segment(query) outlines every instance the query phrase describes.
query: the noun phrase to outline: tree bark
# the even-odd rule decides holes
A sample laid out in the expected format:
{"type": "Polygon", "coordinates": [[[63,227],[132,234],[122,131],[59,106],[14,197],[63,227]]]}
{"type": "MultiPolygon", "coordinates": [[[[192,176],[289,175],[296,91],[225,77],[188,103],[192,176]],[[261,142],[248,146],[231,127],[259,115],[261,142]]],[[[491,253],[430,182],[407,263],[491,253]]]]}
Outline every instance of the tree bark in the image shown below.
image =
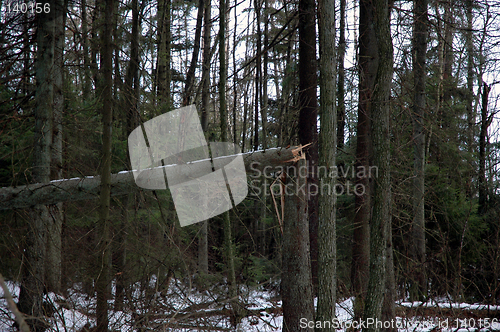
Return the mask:
{"type": "Polygon", "coordinates": [[[261,71],[262,67],[261,62],[261,42],[262,36],[260,24],[261,23],[260,16],[261,9],[260,0],[254,0],[254,9],[256,16],[256,49],[255,82],[255,88],[254,95],[255,99],[254,106],[254,138],[253,143],[255,152],[259,149],[259,111],[261,92],[261,71]]]}
{"type": "Polygon", "coordinates": [[[103,125],[101,171],[100,196],[99,218],[97,226],[98,235],[98,266],[99,272],[96,282],[97,304],[96,310],[97,322],[97,329],[104,332],[108,331],[108,300],[110,296],[110,245],[111,241],[109,235],[110,221],[109,217],[110,205],[111,179],[112,139],[113,99],[112,88],[113,84],[112,71],[112,55],[113,51],[112,38],[113,29],[112,25],[115,6],[113,0],[106,0],[101,9],[103,12],[104,18],[102,34],[101,65],[100,71],[102,72],[102,123],[103,125]]]}
{"type": "MultiPolygon", "coordinates": [[[[204,133],[207,133],[208,125],[208,112],[210,100],[210,58],[211,60],[210,49],[211,15],[211,6],[210,1],[204,1],[204,19],[203,42],[203,54],[202,77],[202,84],[201,123],[202,129],[204,133]]],[[[201,227],[198,245],[198,270],[206,274],[208,273],[208,221],[203,221],[201,227]]]]}
{"type": "MultiPolygon", "coordinates": [[[[378,50],[373,22],[374,22],[374,6],[371,0],[360,1],[359,32],[359,95],[356,156],[355,168],[368,170],[371,165],[372,151],[372,139],[371,135],[372,125],[372,119],[371,110],[373,106],[372,97],[379,60],[378,50]]],[[[356,177],[356,186],[364,187],[364,193],[355,196],[355,213],[353,231],[352,261],[351,270],[352,290],[355,297],[354,306],[354,319],[359,319],[363,316],[364,300],[368,283],[369,269],[370,241],[369,221],[371,217],[371,203],[372,180],[366,176],[356,177]]]]}
{"type": "MultiPolygon", "coordinates": [[[[320,0],[319,5],[320,18],[319,22],[320,60],[320,118],[321,124],[319,136],[319,165],[329,170],[336,165],[337,138],[336,133],[337,121],[336,98],[336,68],[335,27],[335,0],[320,0]]],[[[328,171],[327,174],[319,174],[320,185],[315,194],[319,196],[318,245],[318,299],[316,317],[316,321],[331,321],[335,318],[337,277],[336,264],[336,195],[334,191],[336,179],[329,176],[328,171]],[[328,188],[328,192],[323,192],[324,188],[328,188]]],[[[322,331],[335,332],[334,327],[322,329],[316,328],[316,331],[322,331]]]]}
{"type": "Polygon", "coordinates": [[[191,102],[193,91],[194,82],[196,66],[197,66],[199,53],[200,49],[201,37],[202,24],[204,13],[205,7],[204,0],[199,0],[198,10],[197,15],[197,22],[196,24],[193,50],[191,62],[186,77],[185,87],[183,95],[183,99],[182,106],[188,106],[191,102]]]}
{"type": "Polygon", "coordinates": [[[487,200],[488,192],[486,178],[486,155],[487,133],[490,122],[488,115],[488,96],[491,88],[485,83],[483,83],[482,101],[481,114],[481,126],[479,138],[479,177],[478,175],[479,184],[478,215],[484,215],[487,210],[488,198],[487,200]]]}
{"type": "Polygon", "coordinates": [[[338,61],[338,73],[337,110],[337,146],[338,150],[343,149],[344,145],[345,117],[345,101],[344,97],[345,92],[344,88],[345,82],[345,75],[344,62],[346,49],[345,32],[345,20],[346,0],[340,0],[340,11],[339,34],[338,61]]]}
{"type": "MultiPolygon", "coordinates": [[[[373,0],[374,12],[372,23],[375,29],[375,41],[378,47],[379,60],[373,93],[371,100],[372,104],[373,134],[373,163],[378,169],[378,177],[374,179],[373,196],[373,215],[370,221],[370,264],[369,279],[363,316],[365,321],[369,318],[382,320],[382,308],[387,276],[387,250],[388,234],[391,230],[391,218],[390,214],[391,196],[390,167],[390,99],[393,70],[393,49],[390,31],[390,12],[388,0],[373,0]]],[[[377,326],[369,326],[366,331],[378,331],[377,326]]]]}
{"type": "MultiPolygon", "coordinates": [[[[467,113],[467,120],[468,124],[467,129],[467,141],[468,151],[471,156],[474,156],[475,146],[475,135],[476,117],[475,110],[473,106],[474,98],[474,54],[473,31],[473,8],[474,0],[466,0],[467,12],[467,27],[466,36],[467,62],[467,93],[466,97],[467,101],[466,105],[467,113]]],[[[466,190],[468,199],[472,201],[474,193],[472,181],[475,176],[472,166],[467,177],[467,186],[466,190]]]]}
{"type": "MultiPolygon", "coordinates": [[[[55,40],[55,1],[49,1],[51,12],[44,15],[37,15],[37,44],[36,73],[35,116],[33,164],[32,180],[41,183],[48,183],[50,179],[51,151],[52,143],[52,121],[54,102],[53,90],[54,86],[54,77],[53,73],[55,40]]],[[[19,310],[30,317],[27,321],[32,331],[44,331],[48,326],[44,318],[43,301],[43,295],[45,291],[46,262],[47,226],[51,221],[48,207],[37,203],[29,212],[31,221],[26,236],[25,261],[21,283],[19,302],[19,310]]]]}
{"type": "MultiPolygon", "coordinates": [[[[0,188],[0,210],[4,210],[24,208],[28,208],[38,204],[48,205],[60,202],[85,200],[98,198],[100,189],[101,179],[100,175],[92,177],[66,179],[58,180],[47,183],[38,183],[15,187],[8,187],[0,188]]],[[[288,148],[275,148],[264,151],[249,152],[243,154],[244,163],[247,171],[252,174],[262,172],[265,167],[267,172],[276,171],[280,168],[291,164],[292,159],[303,153],[300,147],[290,147],[288,148]]],[[[111,175],[111,196],[124,195],[137,188],[131,171],[123,171],[119,173],[111,175]]],[[[198,169],[198,174],[194,168],[194,176],[199,176],[204,175],[204,169],[198,169]]],[[[235,158],[230,155],[224,158],[235,158]]]]}
{"type": "Polygon", "coordinates": [[[283,220],[283,259],[281,288],[283,315],[283,332],[313,331],[313,328],[301,328],[300,319],[304,317],[308,321],[312,321],[314,317],[314,310],[310,261],[309,227],[307,220],[307,204],[305,187],[307,183],[307,178],[299,170],[307,167],[306,159],[300,159],[295,166],[295,177],[293,173],[284,175],[285,214],[283,220]]]}
{"type": "MultiPolygon", "coordinates": [[[[300,0],[298,8],[299,13],[299,87],[298,106],[300,110],[299,114],[298,131],[300,144],[304,145],[312,143],[306,151],[306,158],[309,164],[308,187],[313,187],[318,185],[317,172],[313,171],[318,166],[317,123],[318,106],[317,99],[317,82],[316,39],[316,9],[315,0],[300,0]]],[[[318,195],[311,195],[307,194],[308,206],[309,231],[311,250],[311,262],[313,285],[317,285],[317,268],[318,246],[317,232],[318,224],[318,195]]]]}
{"type": "MultiPolygon", "coordinates": [[[[54,91],[52,125],[51,166],[51,179],[59,179],[63,177],[63,158],[62,154],[63,146],[63,124],[64,96],[63,92],[64,48],[65,42],[64,33],[66,9],[66,4],[64,0],[57,0],[55,4],[57,7],[53,9],[56,13],[55,24],[54,72],[53,70],[54,84],[54,91]]],[[[61,257],[62,241],[63,207],[62,203],[49,206],[51,218],[47,222],[46,269],[51,272],[46,275],[46,284],[47,290],[57,293],[61,292],[61,257]]]]}
{"type": "Polygon", "coordinates": [[[159,38],[157,56],[156,75],[157,103],[160,114],[164,113],[170,109],[171,96],[170,89],[171,77],[170,65],[171,59],[170,51],[171,33],[170,27],[171,21],[170,13],[171,7],[171,0],[158,0],[158,18],[157,22],[158,30],[158,40],[159,38]]]}
{"type": "Polygon", "coordinates": [[[427,0],[414,0],[414,9],[413,62],[414,84],[414,100],[412,116],[413,128],[414,168],[413,191],[413,217],[411,242],[412,244],[411,253],[414,275],[410,295],[414,301],[419,300],[423,301],[426,295],[425,258],[425,204],[424,193],[425,189],[424,180],[425,150],[424,117],[426,102],[425,86],[426,82],[426,73],[427,29],[428,24],[427,19],[427,0]]]}
{"type": "MultiPolygon", "coordinates": [[[[228,121],[227,113],[226,90],[227,75],[226,52],[226,30],[227,22],[226,15],[227,9],[226,4],[226,0],[219,0],[219,18],[220,22],[219,41],[219,58],[220,62],[219,83],[220,121],[221,136],[220,138],[221,142],[226,142],[228,137],[227,121],[228,121]]],[[[229,297],[232,308],[233,315],[231,320],[234,328],[240,322],[241,318],[239,313],[240,309],[238,298],[238,293],[235,273],[234,252],[234,248],[232,238],[232,227],[228,210],[223,215],[224,239],[224,251],[226,260],[227,276],[229,284],[229,297]]]]}
{"type": "Polygon", "coordinates": [[[91,64],[89,54],[89,44],[88,35],[89,35],[87,19],[87,0],[82,0],[80,4],[81,17],[82,23],[82,39],[83,62],[83,74],[82,81],[83,85],[82,90],[82,96],[83,100],[87,100],[90,96],[91,90],[91,75],[90,70],[91,64]]]}

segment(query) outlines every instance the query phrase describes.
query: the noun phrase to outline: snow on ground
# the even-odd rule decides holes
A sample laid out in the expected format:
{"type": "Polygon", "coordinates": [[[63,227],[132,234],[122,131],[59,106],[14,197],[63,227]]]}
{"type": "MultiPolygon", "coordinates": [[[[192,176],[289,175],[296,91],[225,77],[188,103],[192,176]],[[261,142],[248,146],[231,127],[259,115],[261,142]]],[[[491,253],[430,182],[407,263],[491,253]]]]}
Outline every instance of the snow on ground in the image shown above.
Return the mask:
{"type": "MultiPolygon", "coordinates": [[[[281,303],[275,295],[261,287],[251,288],[241,288],[241,301],[254,315],[244,318],[235,331],[231,326],[227,313],[230,304],[223,297],[224,286],[209,291],[199,292],[191,291],[178,280],[172,281],[166,295],[155,291],[156,279],[152,278],[147,286],[135,284],[130,295],[131,301],[125,301],[123,310],[116,311],[112,310],[109,318],[111,331],[136,331],[138,327],[146,324],[154,330],[178,332],[199,331],[202,326],[217,328],[223,331],[266,332],[281,331],[283,320],[281,312],[281,303]],[[226,314],[220,315],[225,310],[226,314]]],[[[449,332],[475,332],[500,331],[500,323],[498,318],[471,318],[465,315],[470,310],[490,310],[486,312],[500,311],[500,306],[487,306],[482,304],[450,303],[441,300],[424,303],[398,301],[397,305],[407,309],[424,308],[448,308],[459,309],[464,312],[464,318],[430,317],[411,316],[397,319],[393,322],[378,322],[378,324],[390,324],[398,328],[399,332],[428,332],[432,331],[449,332]]],[[[50,331],[81,332],[96,325],[95,312],[96,304],[95,297],[89,297],[83,293],[78,284],[68,291],[67,298],[51,293],[45,296],[45,301],[56,308],[56,312],[50,319],[50,331]]],[[[353,301],[350,297],[338,303],[336,308],[337,318],[332,322],[309,322],[304,319],[304,323],[310,326],[332,324],[338,331],[345,332],[351,328],[367,326],[371,322],[353,321],[353,301]]],[[[16,331],[12,328],[13,316],[8,309],[2,295],[0,299],[0,332],[16,331]]],[[[19,286],[11,282],[7,282],[8,287],[16,301],[19,295],[19,286]]],[[[110,308],[113,308],[113,301],[109,301],[110,308]]],[[[376,320],[370,324],[377,324],[376,320]]]]}

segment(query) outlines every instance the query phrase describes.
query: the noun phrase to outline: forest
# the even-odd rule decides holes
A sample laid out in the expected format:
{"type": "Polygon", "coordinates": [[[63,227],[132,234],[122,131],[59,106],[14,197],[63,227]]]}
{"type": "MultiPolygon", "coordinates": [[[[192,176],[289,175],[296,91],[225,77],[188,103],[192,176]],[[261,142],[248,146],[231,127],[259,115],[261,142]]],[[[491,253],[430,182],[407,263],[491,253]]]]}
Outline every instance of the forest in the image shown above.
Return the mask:
{"type": "Polygon", "coordinates": [[[0,331],[250,331],[367,331],[500,331],[500,1],[493,0],[55,0],[0,0],[0,288],[0,331]],[[222,174],[222,186],[207,181],[187,206],[178,204],[194,197],[176,190],[179,183],[194,179],[201,185],[200,171],[193,171],[203,158],[209,161],[207,173],[222,174]],[[193,124],[193,133],[153,138],[154,123],[169,117],[176,128],[193,124]],[[204,155],[193,153],[189,159],[165,152],[183,147],[200,140],[204,155]],[[139,178],[138,168],[157,166],[161,186],[139,178]],[[173,181],[169,176],[177,165],[183,166],[182,180],[173,181]],[[186,225],[185,215],[206,215],[186,225]],[[237,147],[222,156],[215,147],[237,147]],[[237,187],[227,179],[238,175],[241,180],[237,187]],[[196,113],[188,120],[181,114],[188,109],[196,113]],[[228,169],[229,160],[240,168],[228,169]],[[138,155],[150,162],[133,159],[138,155]]]}

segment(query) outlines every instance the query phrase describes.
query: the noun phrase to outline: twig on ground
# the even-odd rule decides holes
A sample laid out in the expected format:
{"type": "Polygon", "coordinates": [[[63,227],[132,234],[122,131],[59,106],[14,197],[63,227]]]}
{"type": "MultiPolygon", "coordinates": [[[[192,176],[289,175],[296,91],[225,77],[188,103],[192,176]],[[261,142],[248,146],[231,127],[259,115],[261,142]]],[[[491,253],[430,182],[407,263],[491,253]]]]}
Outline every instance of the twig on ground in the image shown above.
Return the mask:
{"type": "Polygon", "coordinates": [[[11,294],[8,288],[5,283],[5,281],[1,273],[0,276],[0,285],[3,289],[4,293],[4,296],[10,309],[13,313],[21,331],[24,332],[30,332],[30,331],[29,327],[24,318],[22,313],[18,310],[16,303],[15,303],[11,294]]]}

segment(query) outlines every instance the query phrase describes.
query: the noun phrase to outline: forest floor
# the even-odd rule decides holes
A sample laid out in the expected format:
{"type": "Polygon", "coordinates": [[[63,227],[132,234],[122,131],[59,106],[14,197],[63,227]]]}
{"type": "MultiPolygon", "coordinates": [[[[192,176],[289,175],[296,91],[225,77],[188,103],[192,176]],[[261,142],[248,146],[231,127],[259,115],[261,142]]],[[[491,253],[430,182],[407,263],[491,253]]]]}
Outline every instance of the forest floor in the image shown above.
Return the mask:
{"type": "MultiPolygon", "coordinates": [[[[273,290],[268,287],[241,288],[240,304],[245,316],[236,328],[232,328],[231,321],[232,312],[228,302],[225,298],[224,286],[213,287],[210,291],[199,292],[191,291],[181,281],[171,281],[168,291],[162,293],[155,290],[157,283],[154,279],[147,285],[135,285],[134,291],[126,295],[122,309],[110,311],[110,331],[173,331],[177,332],[200,331],[234,331],[257,332],[281,331],[283,319],[281,308],[281,303],[273,290]]],[[[349,332],[359,324],[363,327],[369,324],[389,324],[397,328],[399,332],[451,332],[500,331],[500,306],[491,306],[479,304],[455,303],[442,299],[425,303],[400,301],[396,302],[397,318],[395,322],[353,321],[352,297],[337,303],[337,319],[333,322],[318,322],[303,320],[304,325],[324,327],[328,323],[344,332],[349,332]]],[[[55,308],[50,319],[51,331],[72,331],[77,332],[92,331],[96,323],[95,315],[96,299],[84,294],[78,285],[69,290],[66,297],[50,293],[45,296],[45,302],[55,308]]],[[[0,299],[0,332],[16,331],[13,327],[13,316],[8,309],[2,295],[0,299]]],[[[16,301],[19,294],[19,286],[11,282],[7,284],[16,301]]],[[[114,302],[110,301],[110,308],[114,308],[114,302]]]]}

